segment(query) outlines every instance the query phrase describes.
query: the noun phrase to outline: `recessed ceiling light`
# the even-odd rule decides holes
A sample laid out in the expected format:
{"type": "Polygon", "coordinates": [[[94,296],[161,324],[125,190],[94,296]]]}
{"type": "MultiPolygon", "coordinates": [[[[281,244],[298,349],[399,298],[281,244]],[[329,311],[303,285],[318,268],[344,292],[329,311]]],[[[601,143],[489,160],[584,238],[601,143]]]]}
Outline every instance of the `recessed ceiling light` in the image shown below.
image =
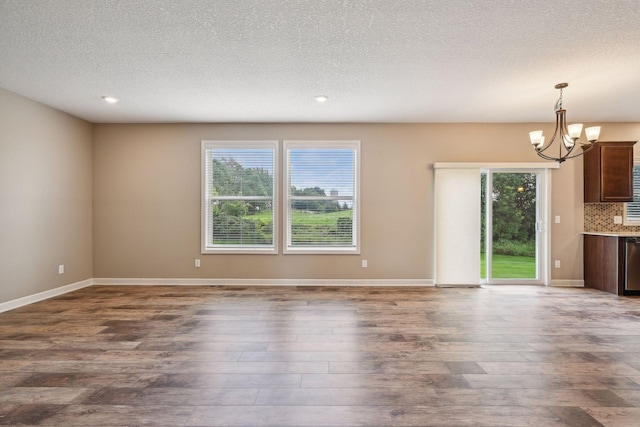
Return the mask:
{"type": "Polygon", "coordinates": [[[317,102],[322,103],[326,102],[328,99],[328,97],[324,95],[318,95],[314,97],[317,102]]]}
{"type": "Polygon", "coordinates": [[[102,96],[102,98],[105,102],[110,103],[115,103],[119,102],[119,99],[115,97],[111,96],[102,96]]]}

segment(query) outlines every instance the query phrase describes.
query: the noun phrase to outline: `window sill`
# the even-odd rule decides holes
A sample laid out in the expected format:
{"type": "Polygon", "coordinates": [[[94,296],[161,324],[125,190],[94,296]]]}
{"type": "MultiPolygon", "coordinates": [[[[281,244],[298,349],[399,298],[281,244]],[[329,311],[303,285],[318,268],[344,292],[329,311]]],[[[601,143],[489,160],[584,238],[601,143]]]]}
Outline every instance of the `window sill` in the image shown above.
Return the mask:
{"type": "Polygon", "coordinates": [[[202,249],[201,252],[202,255],[214,254],[218,255],[222,255],[229,254],[227,255],[248,254],[276,255],[278,254],[277,249],[273,248],[264,249],[252,248],[243,249],[241,248],[222,248],[218,249],[202,249]]]}
{"type": "Polygon", "coordinates": [[[312,248],[307,247],[303,248],[288,248],[283,251],[283,254],[288,255],[295,254],[306,255],[310,254],[315,255],[359,255],[360,253],[359,248],[337,248],[333,247],[329,248],[312,248]]]}

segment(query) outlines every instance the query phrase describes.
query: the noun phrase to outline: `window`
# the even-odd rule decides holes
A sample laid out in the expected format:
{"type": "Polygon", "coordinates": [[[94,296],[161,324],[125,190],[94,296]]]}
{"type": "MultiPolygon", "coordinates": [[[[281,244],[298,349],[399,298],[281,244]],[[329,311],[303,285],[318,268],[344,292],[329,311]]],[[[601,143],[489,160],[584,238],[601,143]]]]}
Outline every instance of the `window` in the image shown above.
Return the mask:
{"type": "Polygon", "coordinates": [[[636,163],[633,169],[633,202],[625,203],[625,207],[624,218],[625,218],[624,225],[631,225],[640,226],[640,163],[636,158],[636,163]]]}
{"type": "Polygon", "coordinates": [[[359,253],[359,141],[284,141],[285,165],[281,171],[278,165],[278,141],[202,141],[202,253],[278,253],[277,223],[284,224],[284,253],[359,253]],[[285,193],[283,216],[279,218],[279,208],[275,180],[282,173],[285,193]]]}
{"type": "Polygon", "coordinates": [[[277,141],[202,141],[202,253],[265,252],[276,253],[276,237],[275,207],[277,203],[275,191],[275,179],[277,168],[277,141]]]}
{"type": "Polygon", "coordinates": [[[284,141],[285,159],[285,175],[284,179],[285,191],[285,253],[359,253],[359,141],[284,141]]]}

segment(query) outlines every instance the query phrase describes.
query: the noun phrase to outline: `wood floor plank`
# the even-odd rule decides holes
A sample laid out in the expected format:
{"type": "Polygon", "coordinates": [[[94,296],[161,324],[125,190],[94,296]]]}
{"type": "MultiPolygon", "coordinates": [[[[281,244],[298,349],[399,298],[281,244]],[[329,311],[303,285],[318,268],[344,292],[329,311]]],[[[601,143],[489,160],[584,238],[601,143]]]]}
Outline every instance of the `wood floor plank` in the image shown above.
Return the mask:
{"type": "Polygon", "coordinates": [[[317,426],[444,426],[542,426],[549,427],[560,426],[567,427],[566,423],[546,408],[536,407],[531,408],[519,407],[496,407],[486,408],[454,406],[443,407],[423,406],[404,407],[348,406],[256,406],[252,407],[196,407],[186,425],[193,426],[317,426]]]}
{"type": "Polygon", "coordinates": [[[58,410],[55,414],[40,422],[41,425],[65,426],[81,425],[86,426],[124,426],[143,425],[166,426],[176,426],[185,425],[187,421],[193,412],[193,407],[187,406],[167,406],[149,405],[145,406],[135,405],[70,405],[62,409],[58,410]]]}
{"type": "Polygon", "coordinates": [[[4,390],[0,391],[0,402],[6,402],[22,404],[56,404],[61,405],[70,403],[80,395],[87,389],[81,388],[57,387],[14,387],[8,390],[4,390]]]}
{"type": "Polygon", "coordinates": [[[624,427],[637,426],[640,419],[640,408],[613,408],[600,407],[596,408],[588,408],[584,410],[603,425],[609,427],[624,427]]]}
{"type": "Polygon", "coordinates": [[[640,298],[623,298],[589,289],[512,286],[449,289],[393,287],[93,286],[0,314],[0,425],[107,425],[344,426],[640,426],[640,298]]]}

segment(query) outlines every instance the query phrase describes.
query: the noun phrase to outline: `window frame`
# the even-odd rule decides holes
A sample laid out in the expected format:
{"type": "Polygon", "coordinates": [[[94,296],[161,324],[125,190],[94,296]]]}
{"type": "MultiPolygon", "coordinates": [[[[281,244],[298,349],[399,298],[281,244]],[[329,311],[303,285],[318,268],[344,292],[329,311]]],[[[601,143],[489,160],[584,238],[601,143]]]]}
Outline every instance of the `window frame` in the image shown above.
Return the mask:
{"type": "MultiPolygon", "coordinates": [[[[361,142],[357,140],[284,140],[283,145],[282,178],[283,204],[282,214],[283,222],[283,254],[348,254],[359,255],[361,248],[360,240],[361,232],[361,199],[360,195],[361,175],[361,142]],[[289,208],[290,200],[289,181],[290,177],[289,154],[290,149],[313,149],[317,150],[328,149],[354,149],[354,193],[352,197],[353,204],[352,223],[352,229],[354,246],[343,247],[337,246],[294,246],[290,245],[291,239],[289,208]]],[[[333,196],[327,196],[328,200],[333,196]]]]}
{"type": "MultiPolygon", "coordinates": [[[[623,226],[640,226],[640,219],[634,220],[628,218],[628,202],[624,203],[623,214],[623,226]]],[[[632,173],[635,173],[635,168],[640,168],[640,157],[634,157],[633,168],[632,173]]],[[[637,191],[634,185],[634,193],[637,191]]],[[[636,181],[635,180],[632,176],[632,181],[636,181]]],[[[632,202],[635,203],[640,203],[640,202],[632,202]]]]}
{"type": "Polygon", "coordinates": [[[201,225],[200,229],[201,243],[201,254],[278,254],[279,241],[278,237],[279,233],[279,209],[280,211],[278,178],[280,173],[279,158],[279,140],[201,140],[201,225]],[[273,192],[272,196],[273,216],[273,240],[271,245],[260,246],[250,245],[243,246],[239,245],[231,245],[227,247],[221,246],[207,245],[207,221],[209,201],[208,194],[210,188],[207,179],[207,150],[216,148],[221,149],[271,149],[273,161],[273,192]]]}

